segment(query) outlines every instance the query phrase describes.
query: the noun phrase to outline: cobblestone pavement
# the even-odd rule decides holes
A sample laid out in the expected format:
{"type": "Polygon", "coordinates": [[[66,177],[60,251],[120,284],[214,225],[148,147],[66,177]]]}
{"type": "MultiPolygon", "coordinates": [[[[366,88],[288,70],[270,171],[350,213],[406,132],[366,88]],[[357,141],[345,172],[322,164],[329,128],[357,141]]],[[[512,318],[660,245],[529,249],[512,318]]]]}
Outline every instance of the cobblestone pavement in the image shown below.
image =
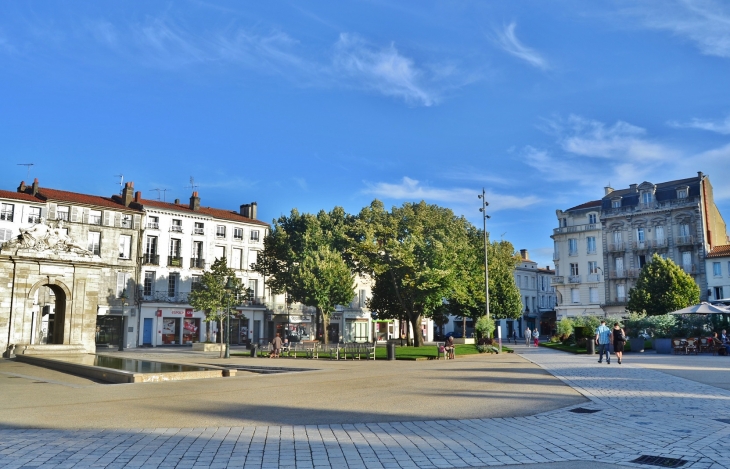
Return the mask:
{"type": "Polygon", "coordinates": [[[585,395],[590,403],[526,417],[340,425],[138,429],[133,431],[0,429],[0,467],[7,469],[34,468],[255,468],[454,468],[528,464],[579,461],[649,468],[654,467],[629,462],[643,455],[683,459],[685,468],[730,468],[730,392],[656,371],[625,364],[599,364],[591,357],[518,346],[517,352],[585,395]],[[592,413],[576,413],[572,410],[596,410],[592,413]]]}

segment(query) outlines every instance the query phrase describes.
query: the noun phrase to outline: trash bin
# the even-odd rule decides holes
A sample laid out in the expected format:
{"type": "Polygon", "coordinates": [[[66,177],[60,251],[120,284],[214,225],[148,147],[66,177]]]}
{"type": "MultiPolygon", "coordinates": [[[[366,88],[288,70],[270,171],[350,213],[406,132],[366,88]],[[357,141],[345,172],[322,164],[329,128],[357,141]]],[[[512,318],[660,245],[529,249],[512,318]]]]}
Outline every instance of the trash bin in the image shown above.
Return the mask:
{"type": "Polygon", "coordinates": [[[395,360],[396,358],[396,352],[395,354],[396,345],[393,343],[388,343],[387,346],[387,359],[390,360],[395,360]]]}
{"type": "Polygon", "coordinates": [[[586,344],[587,354],[591,355],[595,355],[596,351],[595,346],[595,341],[591,339],[587,339],[589,340],[586,340],[586,344]]]}
{"type": "Polygon", "coordinates": [[[255,344],[250,344],[250,355],[251,357],[256,358],[257,356],[257,345],[255,344]]]}

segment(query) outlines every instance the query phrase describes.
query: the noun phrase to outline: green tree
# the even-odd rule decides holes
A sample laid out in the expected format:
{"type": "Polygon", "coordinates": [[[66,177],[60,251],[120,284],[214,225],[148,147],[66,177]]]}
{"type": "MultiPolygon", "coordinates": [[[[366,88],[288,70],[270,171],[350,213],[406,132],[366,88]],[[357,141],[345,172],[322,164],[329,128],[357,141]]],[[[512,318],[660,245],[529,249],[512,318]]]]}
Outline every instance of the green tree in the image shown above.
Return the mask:
{"type": "Polygon", "coordinates": [[[635,286],[629,292],[628,311],[636,313],[644,313],[650,316],[661,315],[669,313],[700,302],[700,289],[691,276],[686,273],[670,259],[665,259],[654,253],[651,261],[642,269],[635,286]]]}
{"type": "Polygon", "coordinates": [[[520,291],[515,281],[514,270],[520,261],[520,256],[516,252],[513,246],[509,241],[502,240],[498,242],[491,242],[488,249],[489,273],[490,313],[497,319],[518,319],[522,311],[522,305],[520,291]]]}
{"type": "Polygon", "coordinates": [[[462,217],[456,217],[451,210],[422,202],[405,204],[387,211],[380,201],[375,200],[361,211],[358,217],[354,249],[357,269],[370,274],[375,281],[370,306],[378,312],[378,317],[403,315],[415,333],[413,338],[415,347],[422,345],[421,318],[430,316],[460,289],[458,275],[464,251],[469,249],[468,232],[470,224],[462,217]]]}
{"type": "Polygon", "coordinates": [[[221,358],[223,354],[223,320],[226,316],[228,306],[236,306],[249,297],[249,291],[242,288],[240,279],[236,278],[234,269],[228,267],[225,257],[215,261],[209,270],[204,272],[199,282],[196,282],[188,296],[188,302],[194,309],[205,312],[205,322],[212,322],[218,321],[219,325],[221,350],[221,358]],[[229,291],[225,288],[230,278],[233,283],[233,289],[229,291]]]}

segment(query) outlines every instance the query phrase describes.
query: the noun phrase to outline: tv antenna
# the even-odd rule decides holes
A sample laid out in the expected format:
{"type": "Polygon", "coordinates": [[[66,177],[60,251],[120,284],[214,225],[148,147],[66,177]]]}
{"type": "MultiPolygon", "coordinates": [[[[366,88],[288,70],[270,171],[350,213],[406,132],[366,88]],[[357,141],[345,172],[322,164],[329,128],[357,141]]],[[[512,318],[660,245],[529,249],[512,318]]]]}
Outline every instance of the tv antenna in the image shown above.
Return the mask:
{"type": "Polygon", "coordinates": [[[29,180],[29,172],[31,167],[35,165],[32,163],[27,163],[25,164],[18,164],[16,165],[26,166],[27,168],[27,173],[26,180],[29,180]]]}
{"type": "Polygon", "coordinates": [[[154,188],[156,189],[151,189],[151,191],[157,191],[158,197],[157,195],[157,200],[160,201],[160,193],[162,193],[162,200],[164,203],[165,199],[165,194],[168,190],[169,189],[164,189],[154,188]]]}
{"type": "Polygon", "coordinates": [[[115,175],[115,177],[119,177],[120,179],[119,183],[120,187],[120,195],[122,194],[123,190],[123,174],[117,174],[119,175],[115,175]]]}
{"type": "Polygon", "coordinates": [[[188,187],[194,191],[195,191],[196,188],[200,186],[198,185],[196,185],[193,177],[191,176],[189,180],[190,182],[190,186],[186,186],[188,187]]]}

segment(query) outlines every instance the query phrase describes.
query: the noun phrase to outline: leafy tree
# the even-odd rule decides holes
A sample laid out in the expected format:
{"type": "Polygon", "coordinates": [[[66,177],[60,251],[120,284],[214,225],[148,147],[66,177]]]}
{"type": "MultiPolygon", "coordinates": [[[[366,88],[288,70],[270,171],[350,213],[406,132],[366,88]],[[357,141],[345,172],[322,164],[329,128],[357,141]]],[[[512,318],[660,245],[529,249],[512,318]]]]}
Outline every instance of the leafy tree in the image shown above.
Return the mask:
{"type": "Polygon", "coordinates": [[[380,201],[375,200],[361,211],[358,217],[354,249],[357,268],[375,278],[371,308],[378,311],[378,317],[403,315],[414,331],[414,346],[422,346],[421,319],[430,316],[443,304],[443,300],[452,297],[460,289],[458,275],[464,251],[469,249],[467,232],[470,225],[463,217],[456,217],[451,210],[422,202],[405,204],[388,212],[380,201]]]}
{"type": "Polygon", "coordinates": [[[629,292],[629,300],[627,309],[631,312],[640,313],[644,312],[649,316],[661,315],[681,309],[700,302],[700,289],[691,276],[685,272],[670,259],[664,259],[655,253],[651,261],[642,269],[635,286],[629,292]]]}
{"type": "MultiPolygon", "coordinates": [[[[247,289],[242,288],[240,279],[236,278],[234,269],[228,267],[225,257],[215,261],[209,270],[204,272],[199,282],[196,282],[188,296],[188,302],[194,308],[205,313],[205,322],[219,321],[219,331],[224,332],[223,320],[226,316],[229,304],[232,306],[237,305],[248,298],[250,293],[247,289]],[[229,279],[233,280],[234,288],[231,292],[227,290],[226,286],[229,279]]],[[[223,332],[220,336],[221,350],[221,358],[223,354],[223,332]]]]}

